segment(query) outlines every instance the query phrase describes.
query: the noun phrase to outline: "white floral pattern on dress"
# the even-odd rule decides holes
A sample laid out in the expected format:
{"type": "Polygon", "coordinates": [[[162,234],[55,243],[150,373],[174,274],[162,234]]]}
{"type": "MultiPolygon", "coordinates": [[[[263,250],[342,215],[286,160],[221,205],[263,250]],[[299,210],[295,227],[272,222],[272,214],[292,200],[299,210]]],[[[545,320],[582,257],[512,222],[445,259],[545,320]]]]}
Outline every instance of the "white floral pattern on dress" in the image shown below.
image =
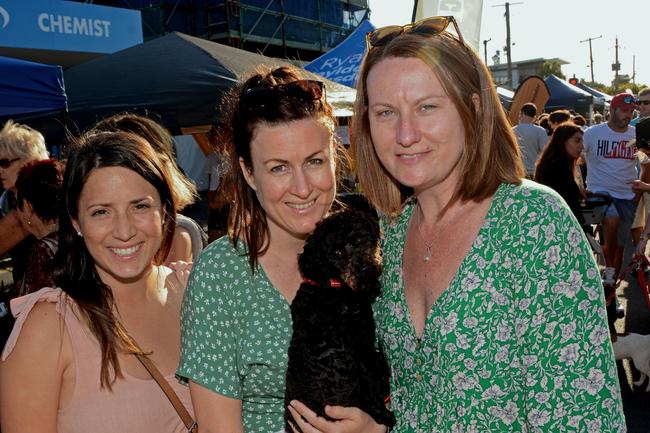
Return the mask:
{"type": "Polygon", "coordinates": [[[266,433],[284,430],[284,402],[285,380],[288,358],[287,354],[292,332],[292,322],[289,304],[271,284],[260,266],[259,272],[251,273],[247,258],[235,251],[226,236],[209,245],[201,254],[193,267],[181,310],[181,359],[177,374],[219,394],[242,400],[242,420],[245,433],[266,433]]]}
{"type": "Polygon", "coordinates": [[[391,408],[397,415],[397,424],[393,431],[398,433],[507,432],[625,432],[625,424],[614,357],[608,335],[601,282],[592,254],[577,222],[560,197],[547,188],[525,180],[521,186],[501,184],[472,247],[449,286],[434,304],[426,320],[422,340],[418,340],[411,322],[403,292],[402,264],[403,246],[409,219],[416,203],[415,197],[406,203],[401,217],[383,224],[383,295],[374,305],[379,336],[392,368],[391,387],[391,408]]]}

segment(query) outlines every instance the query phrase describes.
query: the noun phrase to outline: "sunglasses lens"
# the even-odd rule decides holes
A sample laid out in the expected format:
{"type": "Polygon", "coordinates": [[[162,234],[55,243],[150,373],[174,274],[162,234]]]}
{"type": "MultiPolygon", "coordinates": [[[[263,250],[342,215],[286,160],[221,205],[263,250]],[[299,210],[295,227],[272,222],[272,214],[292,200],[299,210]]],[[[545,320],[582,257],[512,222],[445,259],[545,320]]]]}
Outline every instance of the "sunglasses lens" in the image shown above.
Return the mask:
{"type": "Polygon", "coordinates": [[[436,35],[445,31],[450,23],[453,22],[455,27],[458,38],[462,44],[463,40],[455,20],[452,16],[437,16],[422,20],[413,24],[408,24],[404,26],[389,26],[380,28],[368,33],[366,39],[368,48],[385,45],[402,34],[412,33],[424,35],[436,35]]]}
{"type": "Polygon", "coordinates": [[[6,168],[10,166],[9,160],[5,159],[1,159],[0,162],[0,168],[6,168]]]}
{"type": "Polygon", "coordinates": [[[370,33],[368,40],[371,46],[385,45],[396,37],[400,35],[405,29],[401,26],[387,26],[375,30],[370,33]]]}
{"type": "Polygon", "coordinates": [[[415,24],[411,30],[412,33],[425,34],[436,34],[441,32],[445,30],[450,22],[449,18],[445,17],[433,17],[435,18],[426,19],[415,24]]]}

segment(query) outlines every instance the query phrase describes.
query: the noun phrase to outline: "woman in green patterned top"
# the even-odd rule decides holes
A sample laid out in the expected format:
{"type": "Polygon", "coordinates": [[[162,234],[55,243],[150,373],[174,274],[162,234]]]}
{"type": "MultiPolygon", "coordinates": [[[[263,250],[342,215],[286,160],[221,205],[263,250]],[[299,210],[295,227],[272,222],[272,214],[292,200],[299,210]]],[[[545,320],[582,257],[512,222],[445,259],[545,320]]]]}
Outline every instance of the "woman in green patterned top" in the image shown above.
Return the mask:
{"type": "MultiPolygon", "coordinates": [[[[625,432],[618,380],[605,317],[603,292],[595,262],[578,223],[563,200],[551,190],[526,180],[517,146],[486,67],[457,31],[455,36],[445,30],[453,17],[435,17],[413,26],[380,28],[368,35],[369,49],[358,77],[353,144],[362,189],[373,204],[387,216],[383,226],[383,293],[375,305],[379,338],[392,367],[390,407],[398,417],[394,432],[625,432]]],[[[322,431],[327,423],[300,407],[307,421],[322,431]]],[[[362,431],[354,425],[344,431],[362,431]]]]}
{"type": "Polygon", "coordinates": [[[182,352],[178,374],[189,379],[195,413],[202,433],[273,433],[284,429],[284,397],[287,354],[292,332],[290,305],[302,281],[296,260],[307,237],[330,208],[336,193],[335,173],[337,150],[334,134],[334,121],[321,81],[301,80],[296,69],[283,67],[254,74],[230,93],[226,106],[228,116],[222,132],[231,156],[233,198],[229,224],[229,235],[215,241],[204,250],[194,265],[182,309],[182,352]]]}

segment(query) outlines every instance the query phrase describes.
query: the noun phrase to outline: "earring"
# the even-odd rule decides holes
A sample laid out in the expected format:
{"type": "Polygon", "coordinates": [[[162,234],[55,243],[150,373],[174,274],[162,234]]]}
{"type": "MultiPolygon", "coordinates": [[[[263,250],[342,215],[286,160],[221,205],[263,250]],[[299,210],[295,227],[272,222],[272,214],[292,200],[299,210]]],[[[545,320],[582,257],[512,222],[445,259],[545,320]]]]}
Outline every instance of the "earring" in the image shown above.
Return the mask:
{"type": "Polygon", "coordinates": [[[77,229],[76,233],[79,237],[83,237],[83,236],[82,232],[78,229],[77,229]]]}
{"type": "Polygon", "coordinates": [[[31,220],[29,219],[27,219],[26,223],[27,225],[31,225],[31,220]]]}

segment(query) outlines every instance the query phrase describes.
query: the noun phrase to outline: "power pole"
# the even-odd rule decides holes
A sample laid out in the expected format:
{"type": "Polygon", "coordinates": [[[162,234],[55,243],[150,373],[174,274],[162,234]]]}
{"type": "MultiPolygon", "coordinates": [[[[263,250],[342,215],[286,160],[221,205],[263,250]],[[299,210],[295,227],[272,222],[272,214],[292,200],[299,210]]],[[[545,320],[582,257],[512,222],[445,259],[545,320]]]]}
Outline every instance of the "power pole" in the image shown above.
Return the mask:
{"type": "Polygon", "coordinates": [[[635,64],[635,55],[633,55],[632,75],[632,82],[635,86],[636,84],[635,79],[636,75],[635,64]]]}
{"type": "Polygon", "coordinates": [[[492,6],[495,7],[505,6],[506,32],[506,46],[505,48],[506,52],[507,66],[508,76],[510,88],[514,90],[514,87],[512,71],[511,41],[510,22],[510,5],[523,4],[523,2],[518,2],[512,3],[506,2],[505,4],[492,6]]]}
{"type": "Polygon", "coordinates": [[[484,50],[484,59],[486,67],[488,65],[487,56],[487,43],[491,41],[491,38],[487,40],[483,40],[484,50]]]}
{"type": "Polygon", "coordinates": [[[619,44],[618,43],[618,37],[616,37],[615,42],[615,61],[612,65],[612,70],[613,70],[615,74],[614,81],[614,88],[617,93],[618,91],[618,72],[620,69],[620,65],[618,55],[619,44]]]}
{"type": "Polygon", "coordinates": [[[585,40],[579,42],[581,43],[588,42],[589,44],[590,67],[591,75],[591,81],[592,85],[595,82],[594,77],[593,66],[594,60],[593,62],[592,45],[592,40],[594,40],[602,38],[602,35],[601,35],[597,37],[590,37],[585,40]]]}

